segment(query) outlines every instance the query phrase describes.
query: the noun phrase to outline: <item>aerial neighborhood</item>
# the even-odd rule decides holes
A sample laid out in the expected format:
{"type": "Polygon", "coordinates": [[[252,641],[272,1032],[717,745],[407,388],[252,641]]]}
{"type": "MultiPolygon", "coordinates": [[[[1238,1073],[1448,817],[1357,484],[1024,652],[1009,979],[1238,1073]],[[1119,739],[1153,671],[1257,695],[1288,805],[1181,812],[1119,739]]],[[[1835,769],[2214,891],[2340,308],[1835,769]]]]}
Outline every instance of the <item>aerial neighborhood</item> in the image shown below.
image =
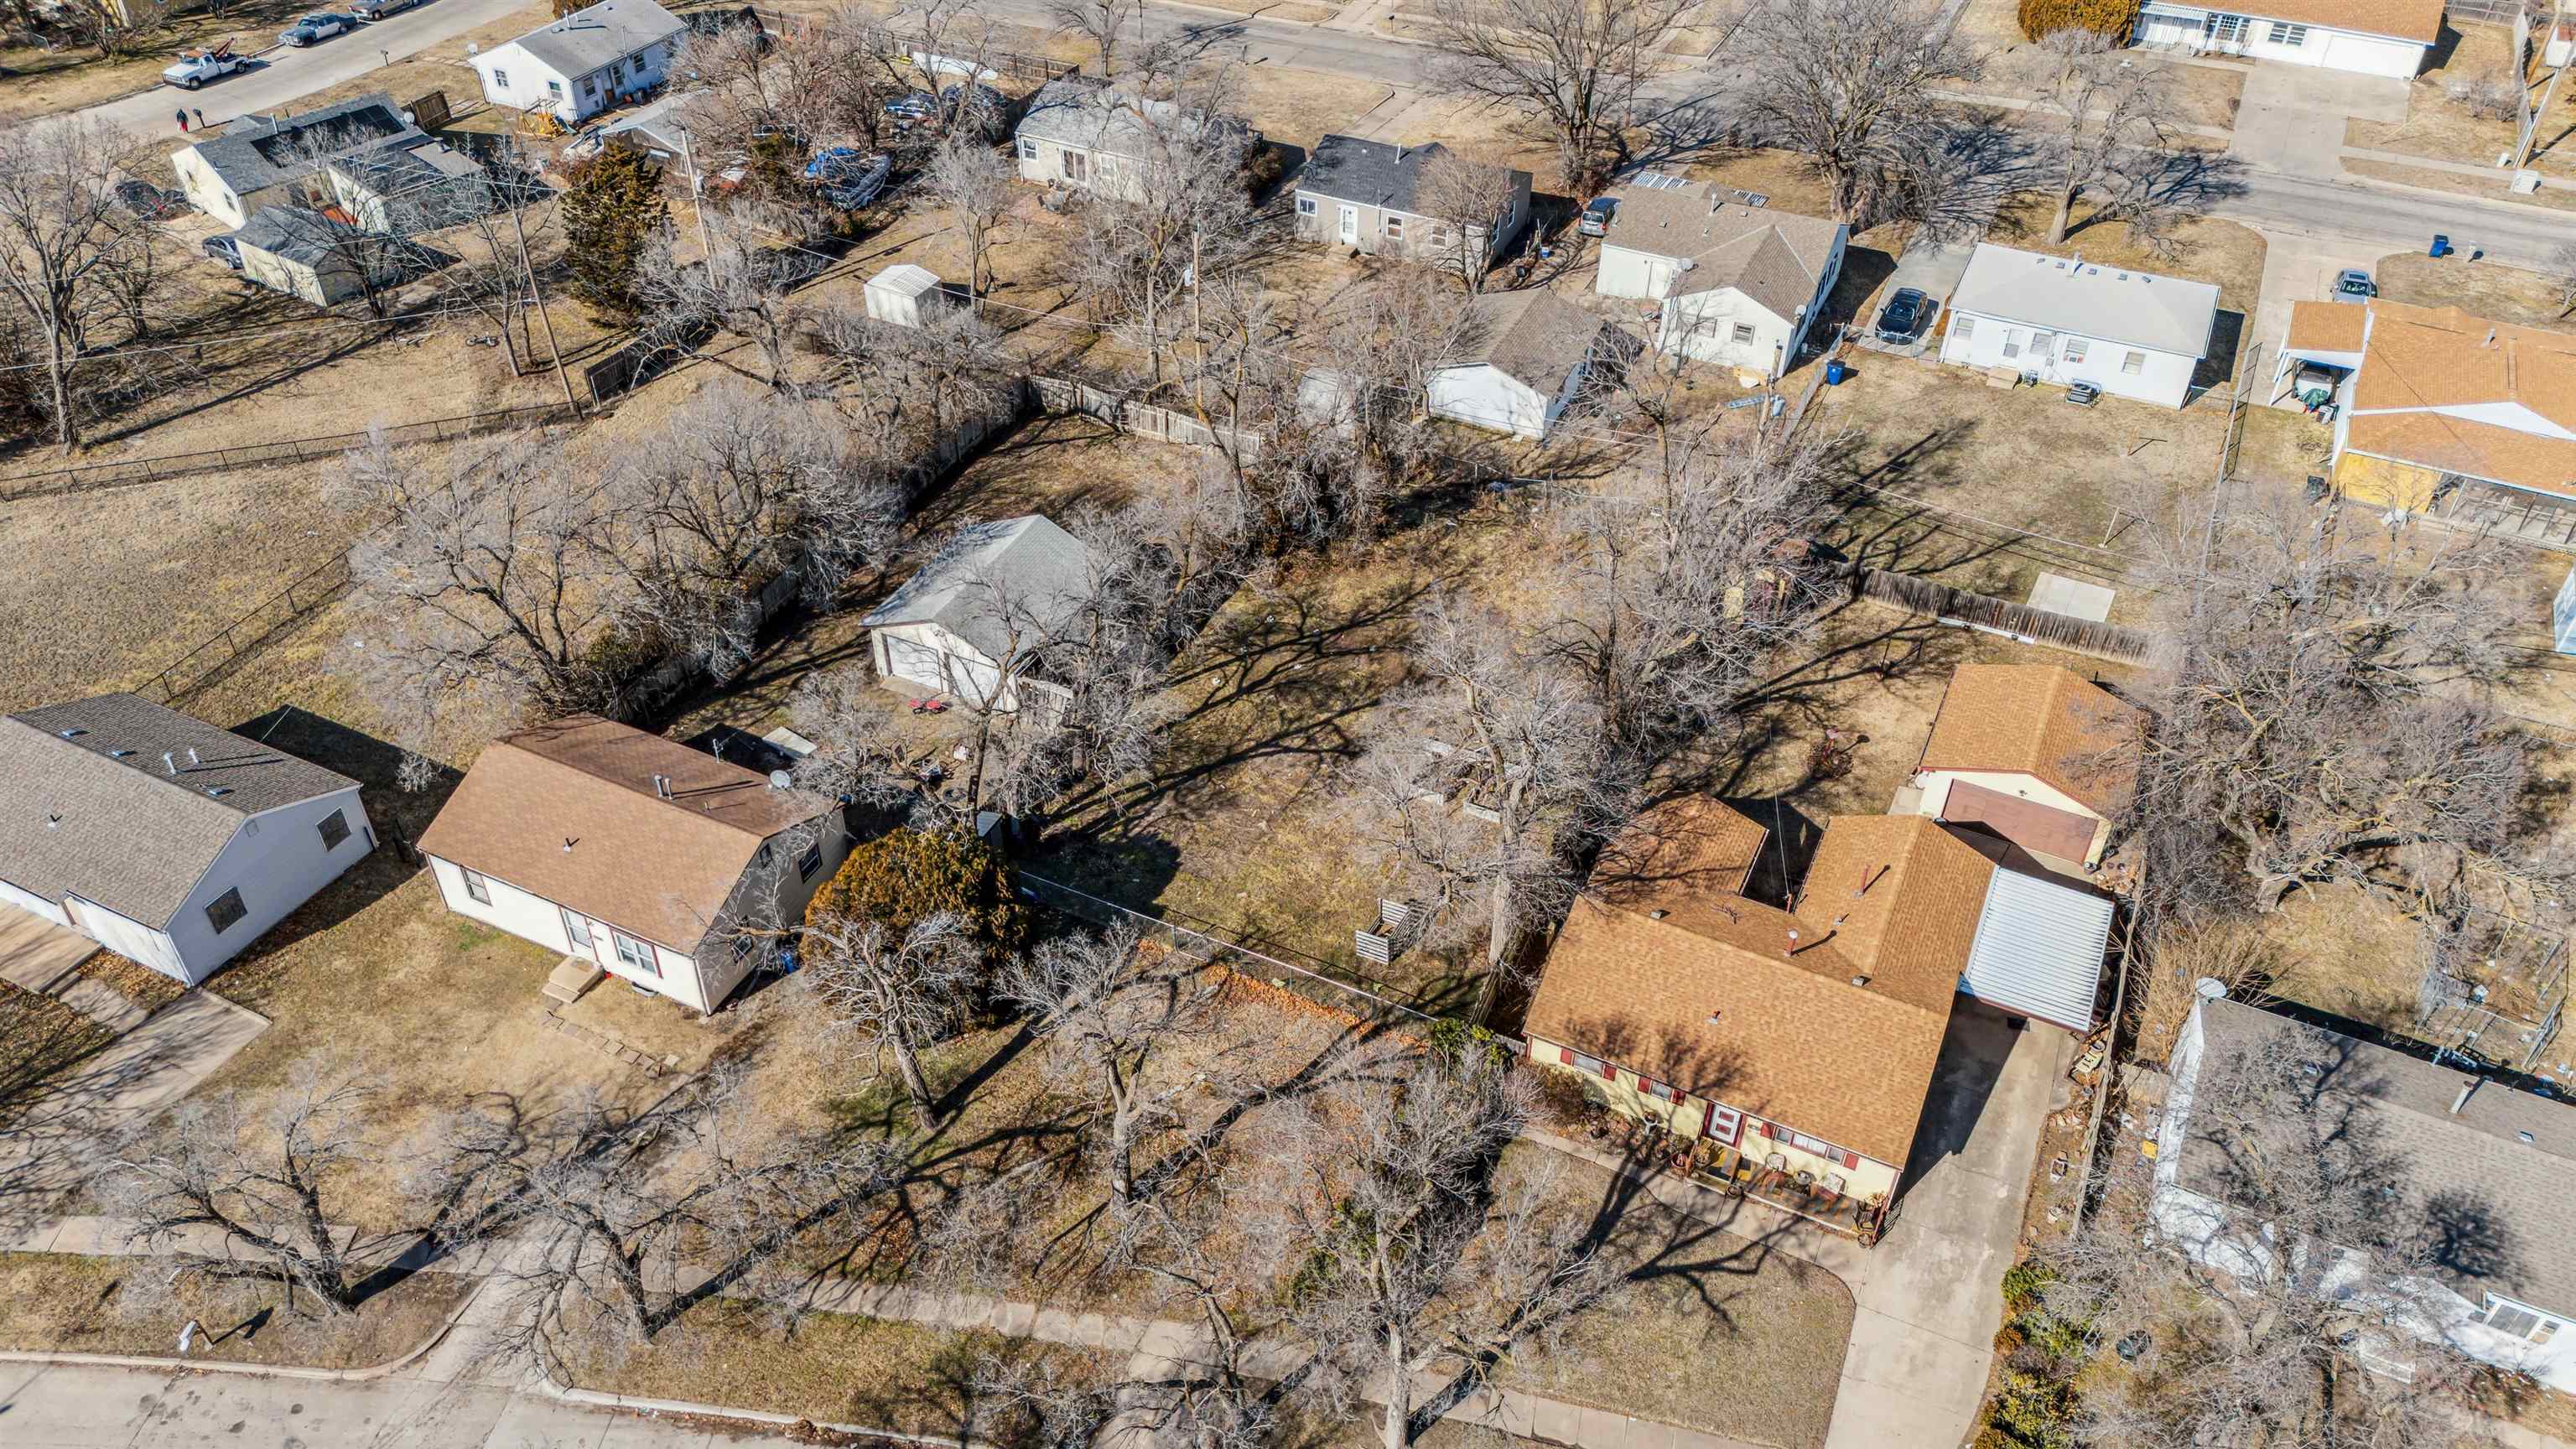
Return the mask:
{"type": "Polygon", "coordinates": [[[2280,0],[2239,12],[2152,0],[1310,0],[1217,10],[1163,0],[359,0],[345,8],[89,0],[12,7],[0,48],[0,1445],[700,1449],[717,1444],[1658,1449],[2576,1449],[2576,804],[2576,10],[2563,0],[2280,0]]]}

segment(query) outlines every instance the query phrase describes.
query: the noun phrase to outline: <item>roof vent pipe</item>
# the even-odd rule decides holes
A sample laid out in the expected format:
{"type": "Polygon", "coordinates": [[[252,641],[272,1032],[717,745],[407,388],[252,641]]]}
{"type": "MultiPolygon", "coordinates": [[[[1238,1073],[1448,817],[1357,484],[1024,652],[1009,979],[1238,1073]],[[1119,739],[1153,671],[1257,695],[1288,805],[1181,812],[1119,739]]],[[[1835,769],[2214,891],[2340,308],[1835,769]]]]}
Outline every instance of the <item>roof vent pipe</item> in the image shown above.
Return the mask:
{"type": "Polygon", "coordinates": [[[1799,931],[1790,928],[1787,932],[1787,943],[1784,955],[1794,957],[1797,951],[1799,938],[1799,931]]]}
{"type": "Polygon", "coordinates": [[[176,771],[174,753],[165,751],[162,757],[165,767],[165,772],[175,778],[176,771]]]}
{"type": "Polygon", "coordinates": [[[2463,1086],[2449,1109],[2451,1115],[2457,1116],[2470,1099],[2479,1084],[2479,1080],[2473,1078],[2463,1086]]]}
{"type": "Polygon", "coordinates": [[[194,747],[189,747],[186,752],[190,761],[192,768],[201,764],[198,750],[194,747]]]}

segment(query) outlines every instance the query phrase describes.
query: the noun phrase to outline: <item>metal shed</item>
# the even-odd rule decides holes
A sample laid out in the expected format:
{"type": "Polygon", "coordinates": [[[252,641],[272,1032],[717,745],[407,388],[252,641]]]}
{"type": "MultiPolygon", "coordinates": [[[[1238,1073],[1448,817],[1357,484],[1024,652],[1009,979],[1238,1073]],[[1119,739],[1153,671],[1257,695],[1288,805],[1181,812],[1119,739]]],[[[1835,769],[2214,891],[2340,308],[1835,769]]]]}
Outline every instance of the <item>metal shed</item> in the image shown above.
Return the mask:
{"type": "Polygon", "coordinates": [[[1960,991],[2004,1011],[2043,1020],[2079,1033],[2090,1031],[2116,905],[2111,898],[2089,890],[2000,867],[1993,874],[1969,957],[1960,979],[1960,991]]]}
{"type": "Polygon", "coordinates": [[[864,288],[868,316],[878,321],[919,328],[946,303],[939,278],[926,268],[910,263],[890,266],[867,281],[864,288]]]}

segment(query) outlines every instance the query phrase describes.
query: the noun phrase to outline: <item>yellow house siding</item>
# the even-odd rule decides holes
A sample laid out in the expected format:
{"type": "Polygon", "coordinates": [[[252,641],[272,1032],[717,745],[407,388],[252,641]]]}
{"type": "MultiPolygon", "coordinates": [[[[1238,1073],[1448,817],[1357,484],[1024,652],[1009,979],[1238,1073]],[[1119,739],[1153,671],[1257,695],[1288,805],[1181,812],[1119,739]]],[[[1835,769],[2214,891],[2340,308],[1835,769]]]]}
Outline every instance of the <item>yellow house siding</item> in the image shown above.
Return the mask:
{"type": "Polygon", "coordinates": [[[2442,474],[2438,470],[2347,451],[2335,466],[2333,479],[2337,492],[2354,501],[2381,507],[2419,511],[2429,507],[2442,474]]]}

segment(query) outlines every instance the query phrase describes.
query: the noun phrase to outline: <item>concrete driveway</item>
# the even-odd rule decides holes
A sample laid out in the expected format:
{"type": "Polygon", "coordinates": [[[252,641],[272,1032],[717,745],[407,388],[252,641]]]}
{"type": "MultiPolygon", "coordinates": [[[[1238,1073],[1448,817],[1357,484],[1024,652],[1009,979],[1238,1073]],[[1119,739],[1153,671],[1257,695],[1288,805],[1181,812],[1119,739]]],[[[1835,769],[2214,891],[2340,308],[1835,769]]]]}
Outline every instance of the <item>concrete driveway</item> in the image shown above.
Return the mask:
{"type": "Polygon", "coordinates": [[[1865,349],[1909,358],[1922,357],[1940,323],[1940,314],[1968,264],[1975,242],[1963,240],[1943,245],[1919,240],[1909,245],[1882,286],[1866,300],[1862,314],[1852,319],[1851,341],[1865,349]],[[1880,342],[1873,333],[1878,311],[1897,290],[1908,287],[1918,289],[1938,305],[1912,340],[1900,346],[1880,342]]]}
{"type": "Polygon", "coordinates": [[[42,995],[98,949],[95,943],[59,925],[14,906],[0,904],[0,979],[27,991],[42,995]]]}
{"type": "Polygon", "coordinates": [[[2259,304],[2245,342],[2263,346],[2259,400],[2295,410],[2296,404],[2286,396],[2274,400],[2270,383],[2294,303],[2330,300],[2336,275],[2348,268],[2375,271],[2379,259],[2394,249],[2384,244],[2342,237],[2295,235],[2262,229],[2266,250],[2259,304]]]}
{"type": "Polygon", "coordinates": [[[2393,123],[2404,121],[2408,108],[2408,82],[2315,67],[2257,64],[2248,71],[2229,152],[2249,166],[2276,173],[2326,179],[2341,177],[2346,122],[2354,119],[2393,123]]]}

